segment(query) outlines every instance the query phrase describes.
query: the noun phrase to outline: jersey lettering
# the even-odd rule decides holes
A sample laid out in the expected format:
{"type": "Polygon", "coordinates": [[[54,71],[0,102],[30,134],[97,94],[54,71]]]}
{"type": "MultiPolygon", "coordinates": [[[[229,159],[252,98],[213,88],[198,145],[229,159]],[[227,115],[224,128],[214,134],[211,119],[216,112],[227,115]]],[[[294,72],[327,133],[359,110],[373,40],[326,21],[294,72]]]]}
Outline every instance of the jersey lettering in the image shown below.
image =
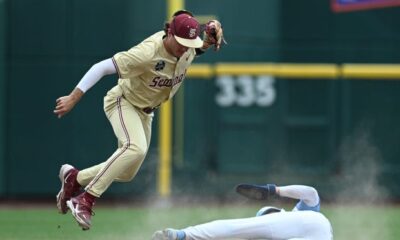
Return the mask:
{"type": "Polygon", "coordinates": [[[158,76],[152,79],[151,83],[149,86],[154,88],[159,87],[159,88],[164,87],[172,87],[182,82],[185,77],[186,73],[186,70],[185,73],[182,74],[173,78],[174,79],[162,78],[158,76]]]}

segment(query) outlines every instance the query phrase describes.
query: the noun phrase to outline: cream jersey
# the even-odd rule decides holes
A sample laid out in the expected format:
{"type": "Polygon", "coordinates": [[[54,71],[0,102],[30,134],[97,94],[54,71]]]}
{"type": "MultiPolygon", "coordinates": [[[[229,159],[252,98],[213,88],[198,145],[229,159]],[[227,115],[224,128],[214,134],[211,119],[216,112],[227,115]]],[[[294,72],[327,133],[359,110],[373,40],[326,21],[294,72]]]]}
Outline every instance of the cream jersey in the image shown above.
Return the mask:
{"type": "Polygon", "coordinates": [[[178,59],[167,52],[163,43],[164,31],[160,31],[149,37],[139,44],[127,51],[117,53],[113,56],[113,60],[119,75],[118,86],[122,89],[124,97],[133,105],[139,108],[153,108],[157,107],[164,102],[173,97],[181,85],[185,77],[187,70],[195,56],[195,49],[190,48],[178,59]]]}

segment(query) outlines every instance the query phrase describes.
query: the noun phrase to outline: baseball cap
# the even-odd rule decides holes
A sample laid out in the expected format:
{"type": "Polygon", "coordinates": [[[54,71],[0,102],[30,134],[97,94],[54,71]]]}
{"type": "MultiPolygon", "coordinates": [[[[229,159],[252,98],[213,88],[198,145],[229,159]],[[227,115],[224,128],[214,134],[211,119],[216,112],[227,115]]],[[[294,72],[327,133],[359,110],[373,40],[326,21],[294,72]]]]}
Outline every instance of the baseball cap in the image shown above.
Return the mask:
{"type": "Polygon", "coordinates": [[[181,14],[175,17],[174,17],[170,24],[171,33],[173,34],[177,42],[184,46],[191,48],[199,48],[203,46],[203,41],[199,38],[200,32],[200,26],[197,20],[193,17],[187,14],[181,14]]]}

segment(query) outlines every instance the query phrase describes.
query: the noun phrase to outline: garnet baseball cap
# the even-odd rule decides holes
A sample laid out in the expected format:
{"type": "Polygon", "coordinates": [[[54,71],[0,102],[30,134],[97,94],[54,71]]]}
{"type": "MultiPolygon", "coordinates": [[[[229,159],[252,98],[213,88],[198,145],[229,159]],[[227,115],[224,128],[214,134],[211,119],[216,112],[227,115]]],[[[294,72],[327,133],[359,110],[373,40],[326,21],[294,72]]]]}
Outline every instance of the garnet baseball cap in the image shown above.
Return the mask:
{"type": "Polygon", "coordinates": [[[199,36],[200,34],[200,26],[197,20],[193,17],[187,14],[181,14],[175,17],[174,17],[170,24],[171,33],[173,34],[178,43],[179,43],[184,46],[192,48],[199,48],[203,46],[203,42],[199,36]]]}

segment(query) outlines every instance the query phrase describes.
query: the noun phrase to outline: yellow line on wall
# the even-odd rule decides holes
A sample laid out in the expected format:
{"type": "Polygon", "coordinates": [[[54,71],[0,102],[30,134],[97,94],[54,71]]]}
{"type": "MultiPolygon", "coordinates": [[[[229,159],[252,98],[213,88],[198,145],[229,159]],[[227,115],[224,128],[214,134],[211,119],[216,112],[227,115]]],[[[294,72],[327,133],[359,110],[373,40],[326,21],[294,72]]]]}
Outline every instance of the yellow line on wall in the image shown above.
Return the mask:
{"type": "Polygon", "coordinates": [[[202,78],[212,78],[215,74],[214,68],[209,64],[194,64],[190,67],[189,68],[187,74],[187,76],[191,76],[202,78]]]}
{"type": "Polygon", "coordinates": [[[276,75],[278,70],[276,66],[276,64],[270,63],[256,63],[252,64],[248,63],[219,63],[215,65],[215,75],[276,75]]]}
{"type": "Polygon", "coordinates": [[[400,79],[400,64],[342,64],[342,78],[350,78],[371,79],[377,79],[375,78],[384,79],[400,79]]]}
{"type": "Polygon", "coordinates": [[[339,66],[332,64],[277,64],[276,69],[277,67],[277,77],[292,78],[337,78],[339,75],[339,66]]]}
{"type": "MultiPolygon", "coordinates": [[[[157,189],[159,193],[162,197],[166,197],[170,196],[171,192],[171,188],[172,156],[172,133],[171,135],[173,125],[172,122],[172,101],[170,100],[163,104],[160,109],[159,137],[160,159],[159,157],[158,176],[157,189]]],[[[172,17],[173,13],[180,9],[184,9],[184,0],[167,0],[167,21],[172,17]]]]}
{"type": "Polygon", "coordinates": [[[159,136],[160,155],[158,171],[158,191],[160,195],[165,197],[170,195],[171,189],[171,158],[172,152],[171,154],[172,136],[171,134],[172,130],[172,99],[163,104],[160,110],[159,136]]]}
{"type": "Polygon", "coordinates": [[[218,63],[214,65],[206,64],[194,64],[188,72],[188,77],[204,78],[209,79],[215,76],[228,75],[234,76],[237,75],[268,75],[277,77],[288,78],[329,79],[396,79],[400,80],[400,64],[316,64],[279,63],[278,63],[218,63]]]}

